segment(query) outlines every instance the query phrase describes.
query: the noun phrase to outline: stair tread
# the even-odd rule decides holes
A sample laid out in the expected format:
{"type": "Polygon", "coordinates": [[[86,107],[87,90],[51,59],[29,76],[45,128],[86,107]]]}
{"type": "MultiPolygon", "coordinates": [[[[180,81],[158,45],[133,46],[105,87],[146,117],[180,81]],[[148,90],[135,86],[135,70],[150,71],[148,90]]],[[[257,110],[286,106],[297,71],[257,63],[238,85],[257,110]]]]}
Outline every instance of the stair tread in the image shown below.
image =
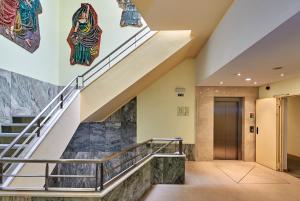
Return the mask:
{"type": "MultiPolygon", "coordinates": [[[[0,137],[15,137],[19,135],[21,133],[9,133],[3,132],[5,133],[0,133],[0,137]]],[[[27,136],[31,134],[32,133],[26,133],[25,136],[27,136]]]]}
{"type": "MultiPolygon", "coordinates": [[[[26,126],[30,124],[28,123],[8,123],[0,125],[3,127],[4,125],[4,127],[8,127],[11,126],[9,127],[18,126],[26,126]]],[[[35,126],[37,125],[35,124],[34,124],[35,126]]]]}
{"type": "MultiPolygon", "coordinates": [[[[11,144],[0,144],[0,149],[3,149],[10,145],[11,144]]],[[[19,148],[21,146],[28,146],[26,145],[16,144],[12,147],[15,148],[19,148]]]]}

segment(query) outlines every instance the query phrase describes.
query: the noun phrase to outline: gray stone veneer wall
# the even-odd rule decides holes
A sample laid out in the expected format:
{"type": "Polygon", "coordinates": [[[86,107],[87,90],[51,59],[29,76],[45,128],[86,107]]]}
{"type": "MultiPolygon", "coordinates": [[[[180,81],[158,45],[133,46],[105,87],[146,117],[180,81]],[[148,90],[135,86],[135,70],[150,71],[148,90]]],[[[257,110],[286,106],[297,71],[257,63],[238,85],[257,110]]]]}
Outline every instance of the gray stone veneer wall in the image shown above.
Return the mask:
{"type": "Polygon", "coordinates": [[[34,79],[29,77],[25,76],[12,72],[6,70],[0,69],[0,123],[11,123],[12,116],[33,116],[38,114],[55,96],[58,92],[60,88],[52,84],[34,79]]]}
{"type": "MultiPolygon", "coordinates": [[[[136,98],[135,98],[113,114],[106,120],[103,122],[89,122],[80,124],[80,125],[72,138],[66,149],[61,157],[63,159],[100,159],[110,155],[116,152],[119,152],[132,145],[136,144],[136,98]]],[[[61,175],[74,174],[95,175],[95,168],[93,165],[85,164],[58,164],[52,173],[61,175]]],[[[94,180],[92,179],[64,178],[66,179],[56,179],[51,182],[50,186],[67,187],[88,187],[93,186],[94,180]]],[[[108,164],[104,166],[117,166],[120,162],[120,157],[108,164]]]]}

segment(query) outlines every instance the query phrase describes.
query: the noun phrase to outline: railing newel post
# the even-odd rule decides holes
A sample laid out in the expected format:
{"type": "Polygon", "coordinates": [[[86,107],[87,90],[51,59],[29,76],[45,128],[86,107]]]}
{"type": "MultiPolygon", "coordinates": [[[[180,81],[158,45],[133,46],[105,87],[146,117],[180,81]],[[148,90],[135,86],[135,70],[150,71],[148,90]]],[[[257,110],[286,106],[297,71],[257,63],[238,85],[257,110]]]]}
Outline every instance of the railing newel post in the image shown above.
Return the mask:
{"type": "Polygon", "coordinates": [[[183,153],[183,147],[182,138],[179,138],[179,154],[182,155],[183,153]]]}
{"type": "Polygon", "coordinates": [[[99,169],[99,165],[100,164],[96,163],[96,167],[95,172],[96,170],[95,175],[95,191],[99,190],[98,189],[98,180],[99,174],[98,173],[99,169]]]}
{"type": "Polygon", "coordinates": [[[0,183],[3,184],[3,173],[4,175],[3,168],[3,164],[1,161],[0,166],[0,175],[1,173],[0,179],[0,183]]]}
{"type": "Polygon", "coordinates": [[[64,99],[63,92],[60,96],[60,101],[61,101],[60,106],[61,110],[63,107],[63,103],[64,99]]]}
{"type": "Polygon", "coordinates": [[[78,82],[79,77],[77,75],[76,82],[76,89],[79,89],[79,80],[78,82]]]}
{"type": "Polygon", "coordinates": [[[102,191],[104,188],[104,166],[103,161],[100,165],[100,190],[102,191]]]}
{"type": "Polygon", "coordinates": [[[49,183],[49,163],[46,163],[45,172],[45,187],[44,185],[45,191],[48,191],[49,183]]]}
{"type": "Polygon", "coordinates": [[[41,119],[38,119],[37,122],[37,126],[38,128],[37,133],[37,137],[40,137],[41,121],[41,119]]]}

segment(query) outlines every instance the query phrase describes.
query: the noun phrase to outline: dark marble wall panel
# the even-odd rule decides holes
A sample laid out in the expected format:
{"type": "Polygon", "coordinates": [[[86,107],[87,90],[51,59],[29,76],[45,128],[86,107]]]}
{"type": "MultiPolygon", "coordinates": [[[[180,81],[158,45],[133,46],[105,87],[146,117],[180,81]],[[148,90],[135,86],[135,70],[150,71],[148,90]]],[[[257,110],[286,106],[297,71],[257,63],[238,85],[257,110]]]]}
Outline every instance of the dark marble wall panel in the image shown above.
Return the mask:
{"type": "MultiPolygon", "coordinates": [[[[136,99],[133,99],[103,122],[89,122],[80,124],[80,125],[68,145],[61,158],[66,159],[100,159],[125,149],[132,145],[136,144],[136,99]]],[[[57,165],[52,174],[74,174],[95,175],[95,168],[88,164],[75,165],[64,164],[66,165],[57,165]]],[[[95,179],[78,179],[70,178],[68,179],[56,179],[51,182],[51,186],[68,187],[93,187],[95,184],[95,179]]],[[[125,161],[136,153],[129,153],[104,164],[106,170],[119,165],[121,161],[125,161]]],[[[105,180],[107,180],[121,171],[133,164],[127,163],[116,169],[112,172],[106,174],[105,180]]]]}
{"type": "Polygon", "coordinates": [[[185,158],[183,157],[156,157],[151,161],[152,169],[152,184],[184,184],[185,180],[185,158]]]}
{"type": "MultiPolygon", "coordinates": [[[[195,144],[183,144],[183,152],[186,156],[186,160],[191,161],[195,161],[195,144]]],[[[161,151],[161,153],[171,153],[178,152],[178,144],[174,145],[176,144],[172,144],[170,145],[161,151]]],[[[158,149],[161,145],[162,144],[155,144],[153,145],[154,149],[158,149]]]]}
{"type": "Polygon", "coordinates": [[[2,196],[0,197],[0,201],[79,201],[83,200],[90,201],[137,201],[141,200],[145,193],[150,189],[152,185],[157,183],[166,184],[183,184],[184,180],[184,169],[185,159],[182,157],[167,157],[169,156],[160,157],[158,156],[153,158],[142,166],[123,181],[117,185],[107,193],[103,195],[95,194],[95,197],[33,197],[21,195],[9,196],[10,197],[2,196]],[[153,179],[153,174],[155,174],[155,179],[153,179]]]}
{"type": "Polygon", "coordinates": [[[38,114],[56,95],[58,93],[60,88],[52,84],[35,79],[15,73],[1,69],[0,70],[0,123],[11,123],[11,116],[33,116],[38,114]]]}

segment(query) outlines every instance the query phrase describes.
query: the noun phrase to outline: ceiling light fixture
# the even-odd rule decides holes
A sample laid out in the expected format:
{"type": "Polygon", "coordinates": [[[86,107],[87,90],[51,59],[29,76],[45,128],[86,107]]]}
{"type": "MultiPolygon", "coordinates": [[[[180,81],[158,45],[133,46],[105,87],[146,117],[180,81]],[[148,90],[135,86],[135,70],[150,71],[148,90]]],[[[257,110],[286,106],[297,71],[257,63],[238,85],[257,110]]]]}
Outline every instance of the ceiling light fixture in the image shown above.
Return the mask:
{"type": "Polygon", "coordinates": [[[220,81],[220,85],[223,85],[224,84],[223,81],[220,81]]]}
{"type": "Polygon", "coordinates": [[[241,76],[241,73],[237,73],[237,76],[241,76]]]}
{"type": "Polygon", "coordinates": [[[284,77],[284,73],[281,73],[280,76],[283,77],[284,77]]]}
{"type": "Polygon", "coordinates": [[[257,85],[257,82],[254,82],[254,85],[257,85]]]}
{"type": "Polygon", "coordinates": [[[246,78],[245,81],[251,81],[253,79],[249,78],[246,78]]]}
{"type": "Polygon", "coordinates": [[[282,66],[278,66],[271,69],[276,70],[280,70],[284,68],[282,66]]]}

